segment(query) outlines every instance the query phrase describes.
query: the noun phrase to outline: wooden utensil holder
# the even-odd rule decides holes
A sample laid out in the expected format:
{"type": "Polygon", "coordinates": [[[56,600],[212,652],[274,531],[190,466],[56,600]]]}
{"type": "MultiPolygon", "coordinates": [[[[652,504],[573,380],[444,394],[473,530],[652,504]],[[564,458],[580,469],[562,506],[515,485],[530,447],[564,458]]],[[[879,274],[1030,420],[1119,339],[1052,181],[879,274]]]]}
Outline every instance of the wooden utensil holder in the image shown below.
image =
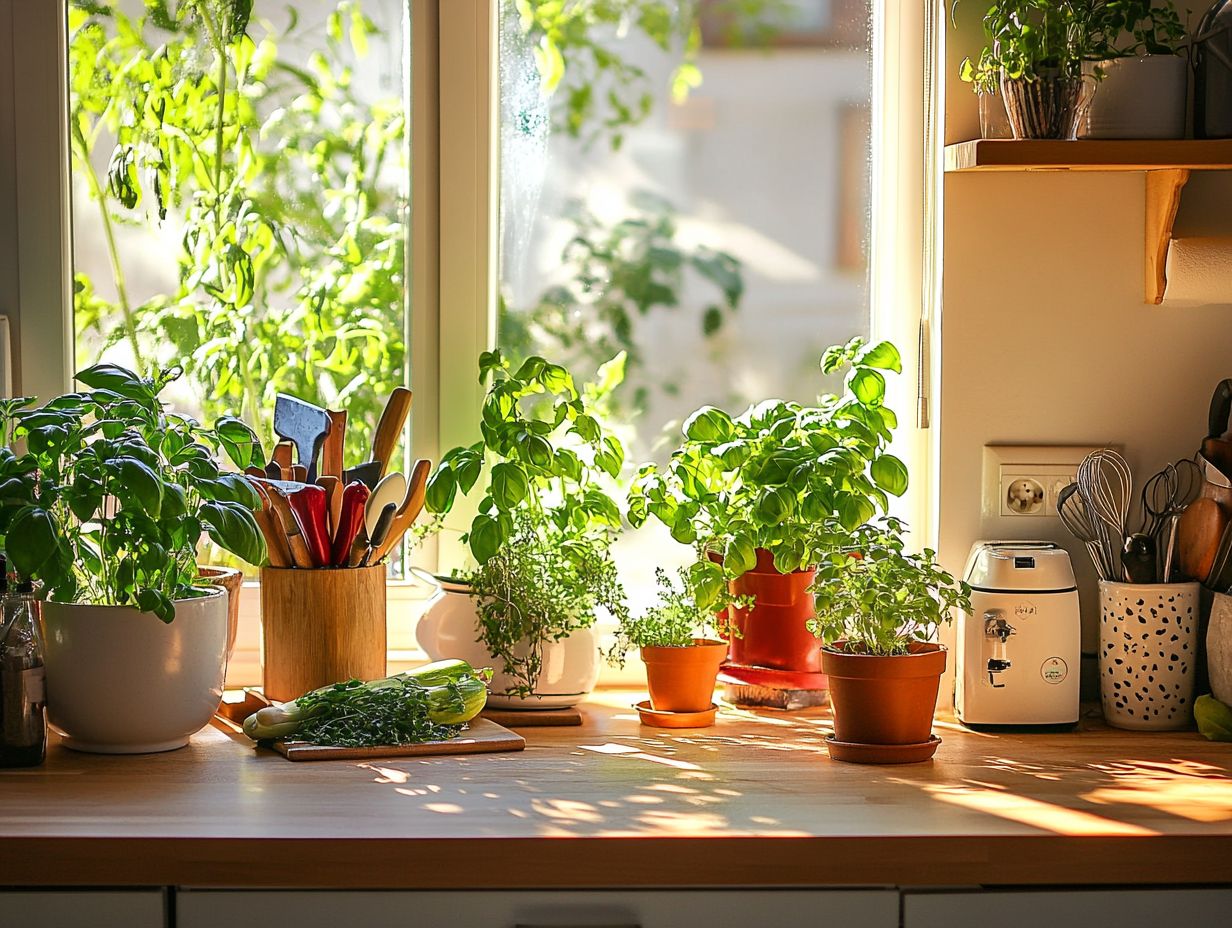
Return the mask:
{"type": "Polygon", "coordinates": [[[262,648],[265,696],[284,702],[324,686],[353,678],[365,681],[386,677],[386,566],[345,569],[261,569],[262,648]]]}

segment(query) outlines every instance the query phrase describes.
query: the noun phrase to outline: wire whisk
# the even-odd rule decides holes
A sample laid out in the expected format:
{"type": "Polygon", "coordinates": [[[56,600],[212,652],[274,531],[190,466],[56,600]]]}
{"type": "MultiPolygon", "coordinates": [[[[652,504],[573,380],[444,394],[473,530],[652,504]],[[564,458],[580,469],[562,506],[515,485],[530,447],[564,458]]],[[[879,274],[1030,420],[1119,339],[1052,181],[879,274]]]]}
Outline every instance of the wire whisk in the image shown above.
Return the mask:
{"type": "Polygon", "coordinates": [[[1058,511],[1060,519],[1066,528],[1075,538],[1084,543],[1100,578],[1106,580],[1114,579],[1112,565],[1106,558],[1101,539],[1095,528],[1076,483],[1071,483],[1062,489],[1058,497],[1058,511]]]}

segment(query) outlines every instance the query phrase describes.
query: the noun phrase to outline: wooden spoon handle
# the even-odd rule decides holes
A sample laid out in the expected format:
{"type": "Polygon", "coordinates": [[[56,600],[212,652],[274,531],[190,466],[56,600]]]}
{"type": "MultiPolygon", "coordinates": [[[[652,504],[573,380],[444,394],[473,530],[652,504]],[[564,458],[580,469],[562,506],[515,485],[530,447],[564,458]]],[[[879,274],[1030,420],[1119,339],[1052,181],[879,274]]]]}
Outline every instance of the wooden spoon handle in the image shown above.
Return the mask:
{"type": "Polygon", "coordinates": [[[344,467],[344,453],[347,424],[347,412],[329,410],[330,427],[323,444],[321,474],[342,479],[344,467]]]}
{"type": "Polygon", "coordinates": [[[383,477],[388,470],[394,452],[411,408],[413,395],[411,391],[404,387],[397,387],[390,395],[373,437],[371,459],[381,465],[380,475],[383,477]]]}

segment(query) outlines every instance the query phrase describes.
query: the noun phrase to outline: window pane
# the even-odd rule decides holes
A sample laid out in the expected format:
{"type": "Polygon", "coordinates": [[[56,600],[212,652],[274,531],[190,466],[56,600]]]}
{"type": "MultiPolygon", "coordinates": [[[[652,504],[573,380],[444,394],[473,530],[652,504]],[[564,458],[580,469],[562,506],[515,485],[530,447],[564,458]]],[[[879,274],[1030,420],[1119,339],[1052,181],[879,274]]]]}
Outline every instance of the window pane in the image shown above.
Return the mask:
{"type": "MultiPolygon", "coordinates": [[[[501,296],[499,342],[514,357],[536,352],[568,365],[584,380],[619,350],[628,352],[627,380],[614,397],[613,416],[625,428],[632,462],[667,458],[686,414],[708,402],[738,413],[751,402],[772,397],[808,402],[839,385],[822,381],[816,364],[825,346],[867,334],[871,72],[869,0],[627,0],[621,3],[528,4],[502,0],[500,68],[501,114],[501,296]]],[[[652,567],[691,555],[650,523],[621,542],[619,554],[633,596],[652,587],[652,567]]]]}
{"type": "Polygon", "coordinates": [[[176,408],[210,423],[219,415],[236,413],[269,437],[275,393],[284,391],[349,415],[347,463],[367,460],[371,432],[390,390],[405,381],[406,238],[409,170],[406,62],[410,51],[405,0],[301,0],[287,4],[253,4],[238,0],[124,0],[110,5],[70,0],[69,51],[77,362],[81,367],[104,358],[142,371],[182,365],[185,375],[167,391],[176,408]]]}

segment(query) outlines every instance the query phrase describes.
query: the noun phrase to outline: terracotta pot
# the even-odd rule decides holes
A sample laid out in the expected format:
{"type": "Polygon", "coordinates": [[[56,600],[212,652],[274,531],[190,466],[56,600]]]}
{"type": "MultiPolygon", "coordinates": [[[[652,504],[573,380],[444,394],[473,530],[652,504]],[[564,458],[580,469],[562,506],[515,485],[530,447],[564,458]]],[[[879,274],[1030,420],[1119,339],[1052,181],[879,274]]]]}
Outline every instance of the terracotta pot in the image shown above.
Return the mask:
{"type": "Polygon", "coordinates": [[[198,575],[212,585],[220,586],[226,591],[228,607],[228,628],[226,650],[228,662],[232,655],[237,635],[241,589],[244,581],[243,571],[235,568],[198,565],[198,575]]]}
{"type": "Polygon", "coordinates": [[[807,629],[807,622],[815,616],[813,596],[807,591],[814,581],[815,570],[810,569],[784,574],[775,569],[770,551],[758,549],[756,567],[730,583],[731,592],[738,596],[754,596],[754,605],[749,609],[732,608],[732,624],[741,634],[730,641],[730,660],[736,664],[810,673],[821,673],[821,642],[807,629]]]}
{"type": "Polygon", "coordinates": [[[647,671],[647,678],[651,704],[655,711],[684,712],[700,712],[710,708],[713,703],[713,694],[719,669],[729,647],[725,642],[706,639],[694,639],[693,646],[675,647],[643,647],[640,652],[647,671]]]}
{"type": "Polygon", "coordinates": [[[930,738],[940,679],[946,665],[946,649],[942,645],[931,643],[912,643],[909,655],[882,656],[843,652],[839,642],[834,649],[824,648],[822,663],[829,680],[836,740],[841,742],[871,744],[921,744],[930,738]]]}

